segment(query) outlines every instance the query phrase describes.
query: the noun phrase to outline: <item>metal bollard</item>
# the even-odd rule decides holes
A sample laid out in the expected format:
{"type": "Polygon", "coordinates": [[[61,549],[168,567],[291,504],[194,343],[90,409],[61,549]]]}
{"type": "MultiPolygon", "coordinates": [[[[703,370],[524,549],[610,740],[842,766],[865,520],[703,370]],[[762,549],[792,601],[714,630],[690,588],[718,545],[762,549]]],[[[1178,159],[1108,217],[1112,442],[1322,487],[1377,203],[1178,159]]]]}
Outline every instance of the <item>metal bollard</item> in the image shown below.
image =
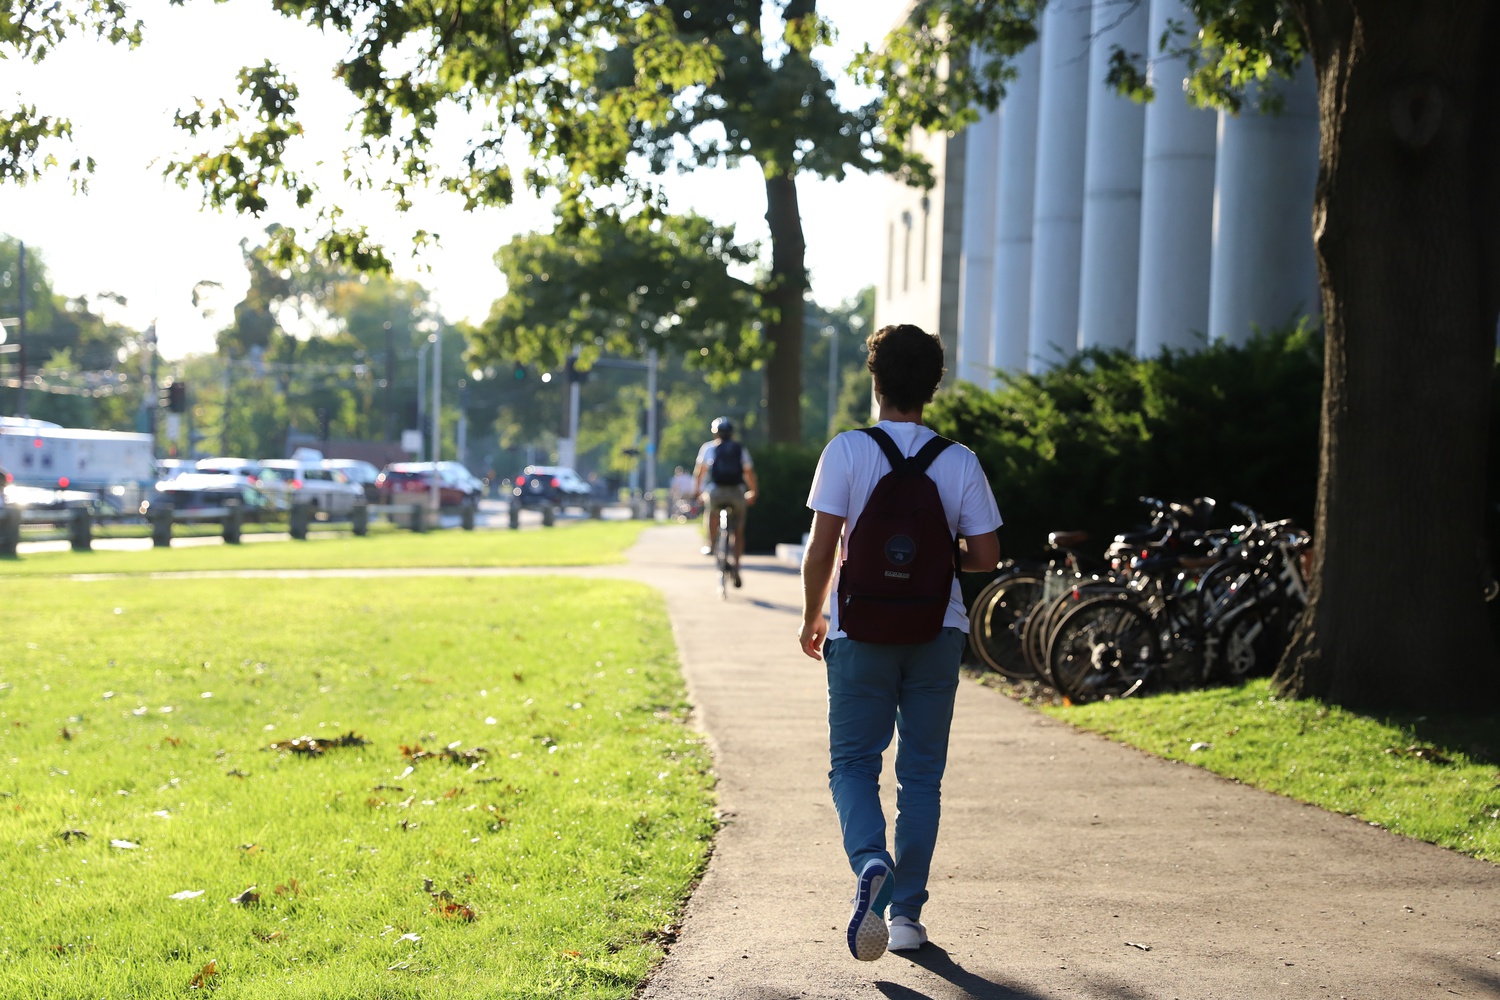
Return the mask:
{"type": "Polygon", "coordinates": [[[69,538],[72,551],[79,552],[86,552],[91,551],[91,535],[92,517],[90,511],[85,508],[75,508],[72,513],[72,517],[69,524],[69,538]]]}
{"type": "Polygon", "coordinates": [[[152,527],[152,537],[153,547],[170,547],[171,543],[173,522],[173,507],[169,506],[153,506],[148,517],[152,527]]]}
{"type": "Polygon", "coordinates": [[[222,522],[223,541],[227,544],[240,544],[243,524],[243,513],[238,503],[234,501],[225,501],[226,512],[222,522]]]}
{"type": "Polygon", "coordinates": [[[510,529],[514,530],[519,528],[520,516],[520,504],[514,501],[508,504],[508,525],[510,529]]]}
{"type": "Polygon", "coordinates": [[[19,508],[0,509],[0,556],[13,557],[17,555],[21,532],[22,514],[19,508]]]}
{"type": "Polygon", "coordinates": [[[461,509],[461,525],[464,531],[473,531],[475,526],[475,505],[472,501],[463,505],[461,509]]]}
{"type": "Polygon", "coordinates": [[[410,512],[410,527],[413,532],[418,533],[426,532],[425,505],[419,504],[411,505],[410,512]]]}
{"type": "Polygon", "coordinates": [[[555,525],[556,508],[550,504],[543,506],[542,518],[542,522],[545,527],[551,527],[555,525]]]}
{"type": "Polygon", "coordinates": [[[351,522],[353,534],[358,537],[363,537],[368,534],[369,518],[369,512],[366,504],[360,503],[353,507],[351,513],[351,522]]]}
{"type": "Polygon", "coordinates": [[[289,518],[289,531],[292,538],[298,540],[306,540],[311,517],[311,509],[306,503],[295,503],[290,507],[289,518]]]}

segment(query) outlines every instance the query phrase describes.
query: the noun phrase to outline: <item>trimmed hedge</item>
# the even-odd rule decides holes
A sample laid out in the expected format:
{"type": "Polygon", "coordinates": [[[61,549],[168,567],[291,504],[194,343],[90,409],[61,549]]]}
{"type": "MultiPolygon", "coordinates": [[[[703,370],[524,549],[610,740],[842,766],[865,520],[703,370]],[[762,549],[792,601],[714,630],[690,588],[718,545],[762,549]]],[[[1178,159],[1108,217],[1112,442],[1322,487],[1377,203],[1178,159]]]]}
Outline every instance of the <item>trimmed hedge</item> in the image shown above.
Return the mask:
{"type": "Polygon", "coordinates": [[[777,543],[799,543],[811,524],[811,513],[806,504],[821,449],[790,445],[759,445],[751,451],[760,492],[755,505],[750,511],[747,522],[746,551],[764,553],[773,552],[777,543]]]}
{"type": "Polygon", "coordinates": [[[1228,501],[1244,502],[1267,517],[1291,517],[1310,528],[1315,504],[1323,351],[1319,332],[1299,328],[1257,338],[1244,346],[1216,344],[1194,353],[1171,351],[1144,361],[1121,351],[1088,350],[1044,374],[1011,376],[1004,388],[991,393],[965,384],[942,394],[927,408],[926,423],[974,449],[994,489],[1005,524],[1001,531],[1002,551],[1008,556],[1034,556],[1042,550],[1049,530],[1085,529],[1093,538],[1084,548],[1101,553],[1115,533],[1145,522],[1139,495],[1182,501],[1206,495],[1220,501],[1220,522],[1233,519],[1228,501]]]}

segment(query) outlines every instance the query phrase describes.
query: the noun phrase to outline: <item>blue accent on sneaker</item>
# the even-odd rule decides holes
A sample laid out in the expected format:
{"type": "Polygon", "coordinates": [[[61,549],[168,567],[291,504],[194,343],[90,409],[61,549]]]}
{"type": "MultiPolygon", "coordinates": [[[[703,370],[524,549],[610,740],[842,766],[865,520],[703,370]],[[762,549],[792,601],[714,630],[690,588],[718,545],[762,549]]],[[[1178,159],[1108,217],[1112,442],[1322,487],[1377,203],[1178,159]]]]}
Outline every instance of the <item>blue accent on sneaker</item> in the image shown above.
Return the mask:
{"type": "Polygon", "coordinates": [[[892,872],[882,859],[871,859],[863,868],[858,878],[854,903],[847,931],[847,943],[852,956],[861,961],[874,961],[885,953],[888,942],[888,930],[883,914],[893,891],[892,872]]]}

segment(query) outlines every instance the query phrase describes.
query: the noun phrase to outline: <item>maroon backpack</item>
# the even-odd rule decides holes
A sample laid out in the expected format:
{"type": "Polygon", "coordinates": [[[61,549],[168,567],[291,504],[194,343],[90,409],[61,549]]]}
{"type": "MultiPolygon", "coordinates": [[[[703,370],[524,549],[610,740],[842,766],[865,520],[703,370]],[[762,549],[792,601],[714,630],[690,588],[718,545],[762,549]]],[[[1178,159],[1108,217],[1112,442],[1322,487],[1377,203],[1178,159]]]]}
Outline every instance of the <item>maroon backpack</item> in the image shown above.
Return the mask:
{"type": "Polygon", "coordinates": [[[875,427],[860,429],[876,441],[890,463],[892,470],[877,482],[850,535],[839,581],[839,626],[846,635],[858,641],[887,644],[912,644],[932,641],[942,630],[958,560],[958,541],[950,531],[937,485],[925,474],[933,459],[953,442],[938,435],[911,457],[904,457],[885,430],[875,427]]]}

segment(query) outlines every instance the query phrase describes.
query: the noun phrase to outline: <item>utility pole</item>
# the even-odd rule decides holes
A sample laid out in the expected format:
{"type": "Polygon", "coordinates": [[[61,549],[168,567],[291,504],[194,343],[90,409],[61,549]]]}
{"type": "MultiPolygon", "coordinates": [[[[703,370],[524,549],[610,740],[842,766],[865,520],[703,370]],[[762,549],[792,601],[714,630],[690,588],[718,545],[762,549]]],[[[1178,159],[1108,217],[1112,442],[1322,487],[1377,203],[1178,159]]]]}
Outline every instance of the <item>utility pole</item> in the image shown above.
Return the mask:
{"type": "Polygon", "coordinates": [[[441,451],[441,399],[440,376],[441,368],[442,326],[435,323],[436,329],[429,335],[434,348],[432,370],[432,419],[431,423],[433,475],[430,481],[430,506],[434,515],[440,510],[439,478],[437,466],[441,451]]]}
{"type": "Polygon", "coordinates": [[[647,383],[647,438],[644,448],[646,458],[645,471],[644,491],[648,501],[648,517],[654,520],[656,505],[655,500],[658,426],[657,428],[658,390],[657,382],[658,352],[654,347],[648,351],[647,383]]]}
{"type": "Polygon", "coordinates": [[[226,350],[224,376],[224,394],[220,441],[220,453],[225,456],[231,455],[229,439],[232,389],[232,354],[226,350]]]}
{"type": "Polygon", "coordinates": [[[394,336],[393,323],[388,320],[384,324],[386,342],[385,375],[385,441],[395,441],[394,378],[394,336]]]}
{"type": "Polygon", "coordinates": [[[836,418],[836,407],[838,395],[838,329],[836,325],[829,325],[827,329],[829,341],[828,396],[827,434],[830,439],[834,433],[836,418]]]}
{"type": "Polygon", "coordinates": [[[18,356],[18,379],[17,412],[18,417],[25,418],[27,414],[25,397],[27,377],[26,362],[26,284],[25,261],[25,245],[22,241],[19,245],[18,282],[19,295],[18,356]]]}

